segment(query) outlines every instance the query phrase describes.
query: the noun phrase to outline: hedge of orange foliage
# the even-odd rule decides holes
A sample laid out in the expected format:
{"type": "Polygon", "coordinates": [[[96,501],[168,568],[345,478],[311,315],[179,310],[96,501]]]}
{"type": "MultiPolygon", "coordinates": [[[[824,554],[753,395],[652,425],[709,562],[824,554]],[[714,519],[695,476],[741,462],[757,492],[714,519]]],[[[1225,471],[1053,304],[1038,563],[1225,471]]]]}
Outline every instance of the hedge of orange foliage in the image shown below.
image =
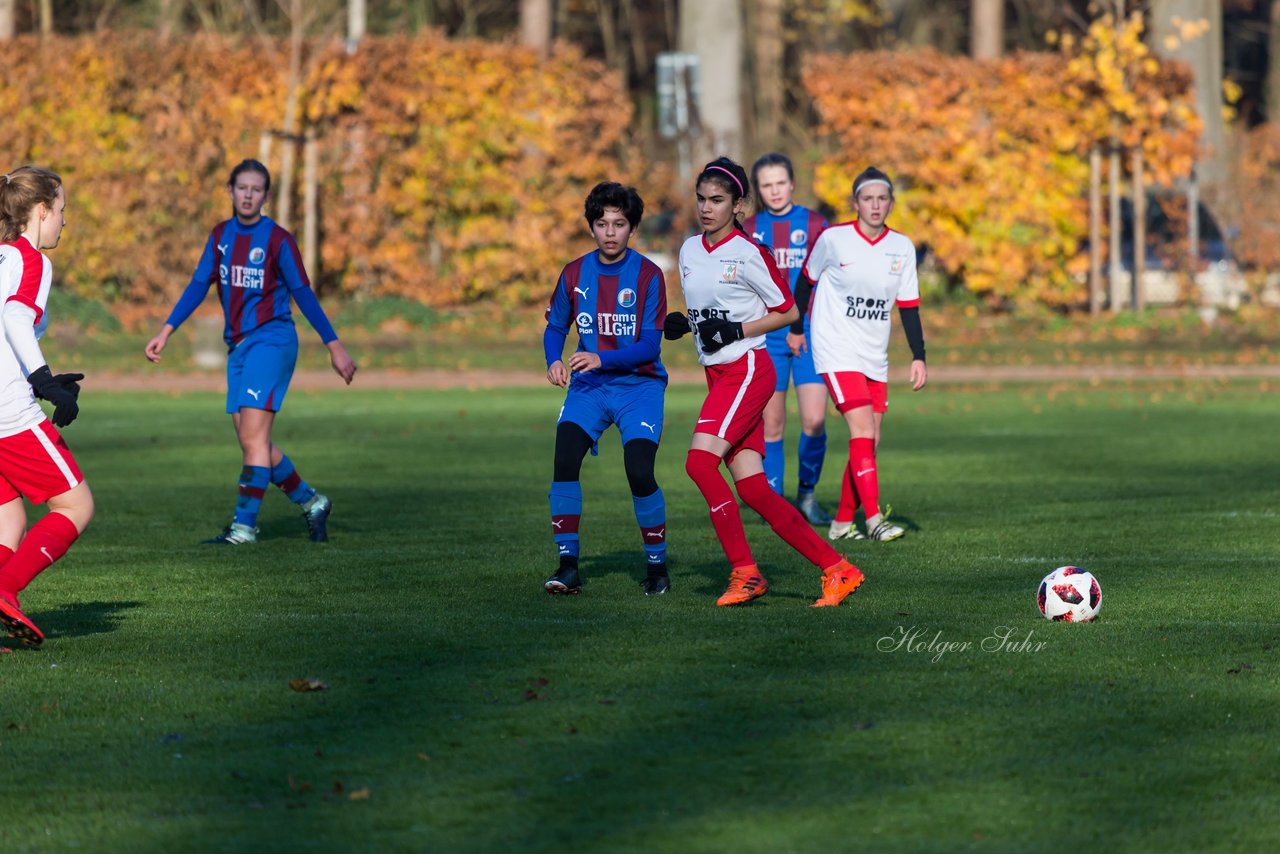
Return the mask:
{"type": "MultiPolygon", "coordinates": [[[[321,292],[404,296],[432,305],[454,305],[487,297],[509,304],[546,296],[568,252],[591,243],[581,216],[584,194],[600,179],[636,183],[645,195],[661,175],[631,151],[627,137],[633,110],[617,75],[563,44],[546,60],[512,44],[448,40],[430,31],[412,36],[368,39],[352,57],[335,44],[308,44],[298,130],[311,128],[320,140],[320,266],[312,272],[321,292]]],[[[168,304],[185,286],[211,226],[230,213],[224,185],[231,165],[258,154],[260,136],[282,125],[286,99],[287,43],[206,36],[163,42],[146,32],[62,39],[19,38],[0,52],[0,155],[5,169],[30,161],[56,169],[67,181],[69,230],[56,258],[59,278],[79,293],[123,307],[168,304]]],[[[301,236],[300,167],[291,226],[301,236]]]]}
{"type": "Polygon", "coordinates": [[[1119,28],[1108,18],[1096,22],[1079,44],[1068,43],[1061,52],[1020,54],[985,62],[927,51],[867,53],[816,58],[804,78],[835,149],[817,166],[817,193],[843,217],[851,214],[849,187],[853,175],[872,164],[894,175],[900,186],[892,225],[930,248],[941,266],[971,290],[994,299],[1076,305],[1087,298],[1078,274],[1088,264],[1081,251],[1088,232],[1088,150],[1091,144],[1106,146],[1113,136],[1124,146],[1143,146],[1148,181],[1169,183],[1190,172],[1201,126],[1192,106],[1191,77],[1184,67],[1156,61],[1141,42],[1141,20],[1133,17],[1119,28]]]}

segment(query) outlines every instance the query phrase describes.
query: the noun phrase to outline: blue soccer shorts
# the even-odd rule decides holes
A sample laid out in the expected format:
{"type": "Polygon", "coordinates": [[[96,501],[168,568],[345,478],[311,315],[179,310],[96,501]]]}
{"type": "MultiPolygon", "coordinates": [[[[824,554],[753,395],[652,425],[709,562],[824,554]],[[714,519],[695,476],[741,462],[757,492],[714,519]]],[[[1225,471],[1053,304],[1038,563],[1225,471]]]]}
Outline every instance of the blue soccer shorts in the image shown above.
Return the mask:
{"type": "Polygon", "coordinates": [[[824,385],[824,380],[816,371],[810,346],[812,339],[809,330],[809,324],[807,318],[805,323],[806,337],[806,349],[798,356],[793,355],[786,343],[786,334],[790,331],[788,326],[768,334],[766,341],[767,351],[773,363],[776,375],[775,392],[786,392],[791,382],[797,385],[813,384],[824,385]]]}
{"type": "Polygon", "coordinates": [[[280,411],[296,365],[298,349],[298,340],[295,326],[291,323],[270,322],[242,339],[229,355],[227,366],[227,388],[226,409],[227,413],[236,413],[245,408],[280,411]]]}
{"type": "Polygon", "coordinates": [[[617,425],[623,444],[635,439],[645,439],[658,443],[663,430],[665,383],[649,380],[631,384],[609,383],[597,386],[582,386],[571,381],[558,421],[576,423],[592,439],[593,445],[611,424],[617,425]]]}

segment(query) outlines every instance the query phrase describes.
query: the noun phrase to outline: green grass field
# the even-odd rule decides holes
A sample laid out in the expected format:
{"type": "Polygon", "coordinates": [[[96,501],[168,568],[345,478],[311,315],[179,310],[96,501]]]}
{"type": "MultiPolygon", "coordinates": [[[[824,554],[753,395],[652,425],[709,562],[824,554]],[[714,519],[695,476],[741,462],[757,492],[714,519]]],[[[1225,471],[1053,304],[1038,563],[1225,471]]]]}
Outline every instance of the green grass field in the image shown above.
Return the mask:
{"type": "MultiPolygon", "coordinates": [[[[194,545],[229,521],[239,456],[218,395],[154,396],[85,393],[81,419],[65,432],[98,498],[98,520],[72,552],[26,591],[23,605],[49,636],[43,648],[0,654],[0,840],[6,852],[83,850],[682,851],[993,850],[1274,851],[1280,843],[1280,602],[1275,589],[1280,478],[1275,435],[1280,399],[1256,382],[966,388],[939,384],[918,395],[896,391],[880,455],[882,493],[912,530],[898,543],[842,545],[869,580],[842,608],[810,610],[818,575],[750,513],[747,533],[773,589],[749,608],[715,609],[727,572],[700,497],[682,470],[699,388],[672,389],[658,473],[668,504],[673,593],[648,599],[637,589],[644,568],[615,432],[584,465],[583,595],[548,598],[540,585],[554,564],[546,504],[557,390],[293,393],[276,435],[307,479],[335,498],[329,546],[308,544],[301,518],[280,494],[267,496],[258,546],[224,550],[194,545]],[[1095,571],[1104,589],[1101,621],[1085,625],[1049,624],[1034,608],[1038,579],[1066,562],[1095,571]],[[296,693],[289,681],[321,679],[328,690],[296,693]]],[[[819,495],[832,504],[847,431],[832,417],[832,451],[819,495]]]]}

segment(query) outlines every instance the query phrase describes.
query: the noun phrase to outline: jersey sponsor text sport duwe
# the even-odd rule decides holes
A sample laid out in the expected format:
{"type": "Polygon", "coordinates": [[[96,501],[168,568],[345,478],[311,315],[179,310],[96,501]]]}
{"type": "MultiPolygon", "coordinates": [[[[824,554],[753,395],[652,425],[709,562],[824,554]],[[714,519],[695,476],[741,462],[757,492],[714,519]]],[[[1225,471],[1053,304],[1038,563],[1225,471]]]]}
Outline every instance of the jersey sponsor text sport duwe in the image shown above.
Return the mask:
{"type": "Polygon", "coordinates": [[[908,237],[887,227],[874,242],[864,235],[855,221],[828,227],[820,236],[804,265],[803,274],[815,284],[810,305],[811,344],[816,368],[820,375],[851,370],[882,382],[887,381],[891,309],[916,307],[920,301],[915,246],[908,237]]]}
{"type": "MultiPolygon", "coordinates": [[[[679,253],[681,283],[691,326],[713,316],[744,323],[762,318],[769,312],[787,312],[795,303],[785,277],[776,264],[771,251],[734,229],[716,245],[709,245],[704,234],[695,235],[684,242],[679,253]]],[[[753,336],[732,343],[713,354],[702,353],[700,338],[693,336],[699,362],[705,366],[726,364],[740,358],[749,350],[765,346],[765,335],[753,336]]]]}

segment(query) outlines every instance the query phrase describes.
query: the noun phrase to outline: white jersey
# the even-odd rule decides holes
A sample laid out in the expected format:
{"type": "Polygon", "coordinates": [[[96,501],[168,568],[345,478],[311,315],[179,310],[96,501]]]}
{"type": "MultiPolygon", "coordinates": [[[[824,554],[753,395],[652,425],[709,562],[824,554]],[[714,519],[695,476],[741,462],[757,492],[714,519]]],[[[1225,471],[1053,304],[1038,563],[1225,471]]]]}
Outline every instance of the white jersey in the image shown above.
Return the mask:
{"type": "MultiPolygon", "coordinates": [[[[45,308],[52,277],[52,266],[49,260],[21,235],[14,243],[0,244],[0,313],[13,304],[28,319],[34,311],[34,340],[38,341],[47,327],[45,308]]],[[[40,423],[45,417],[26,378],[30,370],[41,367],[43,363],[27,366],[21,361],[4,323],[0,323],[0,330],[4,330],[4,340],[0,344],[0,438],[14,435],[40,423]]],[[[30,352],[32,343],[29,338],[24,349],[30,352]]]]}
{"type": "Polygon", "coordinates": [[[887,382],[891,308],[917,307],[920,302],[914,243],[904,235],[887,227],[875,241],[868,239],[853,221],[828,227],[819,237],[803,267],[803,273],[814,285],[810,306],[810,344],[817,373],[858,372],[876,381],[887,382]]]}
{"type": "MultiPolygon", "coordinates": [[[[778,268],[771,252],[735,229],[714,246],[707,244],[704,234],[690,237],[682,245],[679,255],[681,283],[691,325],[714,316],[743,323],[760,319],[770,312],[786,312],[795,304],[785,276],[778,268]]],[[[726,364],[737,360],[750,350],[765,346],[765,335],[757,335],[733,342],[714,354],[703,353],[695,330],[694,341],[699,361],[704,366],[726,364]]]]}

